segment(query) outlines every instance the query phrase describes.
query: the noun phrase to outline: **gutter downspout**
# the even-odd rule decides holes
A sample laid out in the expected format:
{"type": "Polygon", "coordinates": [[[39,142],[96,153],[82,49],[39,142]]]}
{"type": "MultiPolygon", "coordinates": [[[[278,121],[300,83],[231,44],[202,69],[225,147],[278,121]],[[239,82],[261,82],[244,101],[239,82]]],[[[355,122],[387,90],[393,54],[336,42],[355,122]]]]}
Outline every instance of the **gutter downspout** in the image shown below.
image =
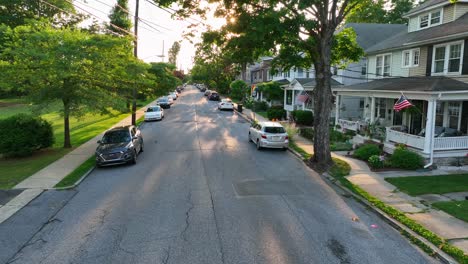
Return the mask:
{"type": "Polygon", "coordinates": [[[430,141],[431,139],[430,148],[430,159],[429,163],[424,166],[424,168],[427,168],[433,165],[434,150],[435,134],[435,120],[437,100],[439,100],[441,97],[442,96],[440,92],[438,96],[438,97],[432,110],[433,110],[432,117],[433,120],[431,128],[431,136],[430,141]]]}

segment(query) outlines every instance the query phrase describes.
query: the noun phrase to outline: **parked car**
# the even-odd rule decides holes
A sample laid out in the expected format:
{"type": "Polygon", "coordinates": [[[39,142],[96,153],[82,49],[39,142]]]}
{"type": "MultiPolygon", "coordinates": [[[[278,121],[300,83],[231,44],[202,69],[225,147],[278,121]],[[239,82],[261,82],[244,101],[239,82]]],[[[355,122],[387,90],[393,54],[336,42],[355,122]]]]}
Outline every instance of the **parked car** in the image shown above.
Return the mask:
{"type": "Polygon", "coordinates": [[[177,100],[177,93],[175,92],[170,92],[168,95],[168,97],[172,98],[173,100],[177,100]]]}
{"type": "Polygon", "coordinates": [[[98,146],[95,153],[97,167],[110,165],[130,163],[135,164],[137,161],[137,157],[139,153],[143,152],[143,138],[141,132],[137,127],[131,125],[129,126],[116,127],[106,131],[101,140],[98,141],[98,146]]]}
{"type": "Polygon", "coordinates": [[[145,112],[144,120],[146,121],[157,120],[162,120],[164,117],[164,111],[162,107],[158,105],[156,106],[149,106],[145,112]]]}
{"type": "Polygon", "coordinates": [[[253,141],[256,145],[258,150],[262,148],[281,148],[284,150],[286,150],[289,144],[289,140],[288,135],[286,131],[282,125],[276,122],[260,122],[258,123],[254,123],[249,129],[249,141],[253,141]]]}
{"type": "Polygon", "coordinates": [[[172,103],[169,101],[172,100],[167,97],[162,97],[158,99],[157,102],[158,105],[162,107],[160,108],[166,109],[170,108],[172,103]]]}
{"type": "Polygon", "coordinates": [[[204,94],[205,96],[209,96],[210,95],[212,91],[210,90],[206,90],[204,94]]]}
{"type": "Polygon", "coordinates": [[[203,92],[205,92],[207,90],[206,87],[202,86],[201,88],[200,86],[200,91],[203,92]]]}
{"type": "Polygon", "coordinates": [[[218,103],[218,109],[221,110],[234,110],[234,105],[231,100],[232,99],[222,99],[221,102],[218,103]]]}
{"type": "Polygon", "coordinates": [[[183,89],[182,87],[177,87],[179,88],[176,88],[177,93],[181,93],[183,89]]]}
{"type": "Polygon", "coordinates": [[[208,97],[209,100],[212,101],[220,101],[220,97],[218,93],[213,91],[212,91],[208,97]]]}

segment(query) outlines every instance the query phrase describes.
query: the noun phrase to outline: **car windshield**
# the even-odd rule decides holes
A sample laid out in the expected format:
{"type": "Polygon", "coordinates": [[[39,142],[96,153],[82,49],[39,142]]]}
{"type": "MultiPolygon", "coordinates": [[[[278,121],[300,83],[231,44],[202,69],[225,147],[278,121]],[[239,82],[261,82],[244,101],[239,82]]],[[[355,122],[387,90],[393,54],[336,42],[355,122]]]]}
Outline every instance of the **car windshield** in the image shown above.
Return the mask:
{"type": "Polygon", "coordinates": [[[279,134],[280,133],[285,133],[285,131],[283,127],[265,127],[264,130],[267,133],[279,134]]]}
{"type": "Polygon", "coordinates": [[[106,132],[102,139],[101,142],[104,144],[113,144],[117,143],[130,142],[131,140],[131,138],[129,132],[125,130],[117,130],[113,131],[106,132]]]}
{"type": "Polygon", "coordinates": [[[159,112],[160,111],[160,107],[149,107],[147,110],[147,112],[159,112]]]}
{"type": "Polygon", "coordinates": [[[158,99],[157,102],[159,102],[163,103],[168,101],[168,99],[166,98],[160,98],[162,99],[158,99]]]}

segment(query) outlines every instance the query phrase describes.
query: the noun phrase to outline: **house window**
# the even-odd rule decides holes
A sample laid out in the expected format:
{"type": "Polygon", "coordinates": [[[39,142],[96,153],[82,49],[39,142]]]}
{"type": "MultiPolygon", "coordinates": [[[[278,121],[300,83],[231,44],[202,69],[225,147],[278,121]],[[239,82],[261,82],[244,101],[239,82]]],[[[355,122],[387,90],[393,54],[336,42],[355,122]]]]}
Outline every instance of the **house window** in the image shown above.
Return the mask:
{"type": "Polygon", "coordinates": [[[384,98],[380,98],[378,103],[379,117],[380,118],[385,118],[386,114],[385,112],[386,110],[386,99],[384,98]]]}
{"type": "Polygon", "coordinates": [[[298,68],[297,70],[299,78],[300,77],[304,76],[303,75],[303,68],[298,68]]]}
{"type": "Polygon", "coordinates": [[[423,15],[419,17],[419,28],[421,29],[433,26],[438,25],[440,24],[442,20],[441,18],[442,14],[442,10],[437,10],[439,11],[432,12],[428,14],[423,15]]]}
{"type": "Polygon", "coordinates": [[[308,71],[306,71],[306,78],[309,78],[310,76],[310,72],[308,71]]]}
{"type": "Polygon", "coordinates": [[[448,105],[449,122],[448,126],[451,128],[456,129],[458,129],[459,118],[460,114],[460,102],[449,102],[448,105]]]}
{"type": "Polygon", "coordinates": [[[436,106],[436,114],[435,125],[438,126],[442,127],[443,126],[444,112],[444,103],[439,101],[437,101],[436,106]]]}
{"type": "Polygon", "coordinates": [[[384,58],[384,63],[383,76],[390,76],[390,71],[391,67],[390,65],[391,55],[385,55],[384,58]]]}
{"type": "Polygon", "coordinates": [[[288,105],[292,105],[293,91],[291,90],[286,90],[286,104],[288,105]]]}
{"type": "Polygon", "coordinates": [[[284,76],[285,78],[289,78],[290,76],[290,71],[289,70],[285,72],[284,71],[284,76]]]}
{"type": "Polygon", "coordinates": [[[377,56],[376,59],[376,75],[378,76],[382,76],[383,64],[383,57],[381,56],[377,56]]]}
{"type": "Polygon", "coordinates": [[[433,66],[433,72],[437,74],[460,73],[461,69],[462,60],[463,42],[457,42],[459,43],[454,43],[439,45],[434,47],[433,66]]]}
{"type": "Polygon", "coordinates": [[[410,50],[407,50],[403,51],[403,60],[402,58],[403,65],[401,66],[406,67],[414,67],[419,65],[420,50],[418,49],[414,49],[410,50]]]}
{"type": "Polygon", "coordinates": [[[359,104],[359,108],[362,109],[364,109],[365,99],[364,98],[360,98],[359,104]]]}
{"type": "Polygon", "coordinates": [[[361,68],[361,75],[366,75],[367,73],[367,65],[363,65],[361,68]]]}

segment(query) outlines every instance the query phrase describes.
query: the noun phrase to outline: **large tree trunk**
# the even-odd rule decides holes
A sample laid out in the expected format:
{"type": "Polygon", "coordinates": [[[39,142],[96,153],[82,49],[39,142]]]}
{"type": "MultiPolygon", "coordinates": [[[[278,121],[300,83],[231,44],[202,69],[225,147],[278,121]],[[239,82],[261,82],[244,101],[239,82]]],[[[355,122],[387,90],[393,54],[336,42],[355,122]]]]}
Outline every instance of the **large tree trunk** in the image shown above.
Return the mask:
{"type": "Polygon", "coordinates": [[[70,114],[70,105],[68,100],[67,99],[63,99],[64,111],[64,148],[70,148],[73,146],[71,145],[70,130],[69,120],[70,114]]]}
{"type": "Polygon", "coordinates": [[[316,72],[316,86],[313,93],[314,103],[314,155],[311,159],[311,162],[318,171],[326,171],[333,163],[330,150],[329,129],[329,123],[332,106],[331,77],[332,75],[330,66],[331,62],[331,44],[332,34],[329,33],[321,35],[323,36],[318,47],[319,58],[314,65],[316,72]]]}

